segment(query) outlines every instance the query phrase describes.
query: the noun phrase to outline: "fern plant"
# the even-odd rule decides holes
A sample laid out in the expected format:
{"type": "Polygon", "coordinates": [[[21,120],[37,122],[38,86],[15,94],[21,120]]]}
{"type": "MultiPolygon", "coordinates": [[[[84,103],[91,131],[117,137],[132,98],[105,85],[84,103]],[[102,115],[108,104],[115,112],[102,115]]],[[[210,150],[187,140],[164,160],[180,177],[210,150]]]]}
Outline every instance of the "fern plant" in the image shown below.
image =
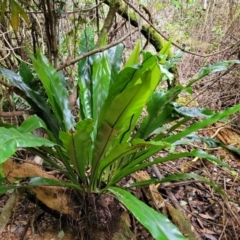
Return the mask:
{"type": "MultiPolygon", "coordinates": [[[[173,103],[182,91],[189,91],[191,84],[209,74],[226,69],[233,61],[218,63],[212,66],[203,68],[197,77],[191,81],[188,86],[177,86],[169,90],[157,90],[159,85],[165,78],[172,80],[172,74],[167,70],[177,63],[178,56],[170,60],[165,59],[171,44],[166,45],[158,55],[147,52],[140,53],[140,44],[138,43],[121,71],[123,45],[118,45],[106,51],[88,57],[78,62],[79,115],[76,122],[68,103],[68,98],[65,80],[63,74],[55,70],[38,49],[36,56],[31,55],[35,75],[39,78],[42,84],[42,89],[36,83],[36,79],[29,68],[22,63],[18,74],[0,67],[0,73],[24,93],[28,102],[35,111],[37,115],[29,117],[19,128],[1,123],[0,132],[0,163],[2,164],[17,151],[20,147],[42,157],[45,163],[59,170],[64,174],[68,181],[55,180],[34,176],[26,186],[31,187],[42,185],[47,186],[57,185],[73,188],[87,200],[92,194],[100,195],[110,191],[149,231],[155,239],[186,239],[172,223],[163,215],[157,212],[136,198],[126,188],[141,186],[156,182],[162,182],[194,177],[206,181],[218,190],[214,183],[194,174],[181,174],[169,176],[160,180],[156,179],[130,184],[124,188],[119,186],[119,182],[132,173],[158,163],[175,160],[184,157],[201,157],[225,166],[227,165],[214,156],[199,150],[181,153],[174,152],[173,147],[189,140],[192,133],[207,126],[240,110],[240,104],[216,114],[206,109],[189,108],[173,103]],[[205,118],[176,133],[176,130],[194,117],[201,117],[205,118]],[[31,132],[38,128],[44,128],[48,135],[49,139],[34,136],[31,132]],[[167,156],[160,158],[156,158],[151,162],[147,159],[163,149],[169,152],[167,156]],[[146,105],[147,114],[141,115],[146,105]]],[[[82,37],[80,45],[80,54],[88,51],[94,48],[94,41],[91,32],[86,32],[88,38],[82,37]]],[[[3,184],[3,179],[0,188],[1,192],[20,187],[23,185],[3,184]]]]}

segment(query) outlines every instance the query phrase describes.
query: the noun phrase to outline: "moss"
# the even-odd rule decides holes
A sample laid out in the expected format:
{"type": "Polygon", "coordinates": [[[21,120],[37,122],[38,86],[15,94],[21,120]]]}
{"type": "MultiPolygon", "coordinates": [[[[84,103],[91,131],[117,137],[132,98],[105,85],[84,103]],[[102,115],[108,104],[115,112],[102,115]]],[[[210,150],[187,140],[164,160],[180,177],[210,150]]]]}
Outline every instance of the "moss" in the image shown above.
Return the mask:
{"type": "Polygon", "coordinates": [[[141,31],[144,36],[147,36],[147,40],[149,38],[150,43],[154,46],[157,52],[159,52],[162,48],[164,44],[165,41],[160,34],[155,31],[151,26],[147,25],[143,25],[141,31]]]}
{"type": "Polygon", "coordinates": [[[132,240],[136,239],[134,235],[131,230],[130,230],[128,225],[122,220],[120,220],[119,229],[119,231],[115,233],[114,234],[113,238],[111,239],[116,240],[132,240]]]}

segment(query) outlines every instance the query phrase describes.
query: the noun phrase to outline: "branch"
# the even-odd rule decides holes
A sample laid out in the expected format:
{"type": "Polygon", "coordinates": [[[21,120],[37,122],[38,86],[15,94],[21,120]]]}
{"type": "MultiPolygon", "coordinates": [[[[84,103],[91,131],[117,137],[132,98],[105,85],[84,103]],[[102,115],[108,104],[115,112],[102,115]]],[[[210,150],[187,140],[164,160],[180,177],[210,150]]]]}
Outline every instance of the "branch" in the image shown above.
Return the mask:
{"type": "MultiPolygon", "coordinates": [[[[132,34],[136,32],[138,30],[131,32],[130,32],[126,35],[121,38],[117,41],[111,43],[103,47],[96,49],[93,50],[83,54],[80,56],[76,58],[66,62],[62,65],[59,66],[55,69],[58,71],[62,70],[62,69],[71,65],[74,64],[82,59],[83,59],[89,56],[99,52],[102,52],[120,43],[121,43],[128,37],[132,34]]],[[[25,95],[21,90],[14,86],[9,84],[4,81],[0,79],[0,84],[8,88],[11,88],[11,91],[15,92],[17,94],[25,99],[26,99],[25,95]]],[[[9,114],[7,113],[0,113],[3,114],[9,114]]]]}
{"type": "MultiPolygon", "coordinates": [[[[121,4],[117,11],[120,16],[125,19],[134,27],[138,28],[138,29],[149,42],[153,45],[157,52],[158,52],[162,49],[163,41],[164,41],[161,35],[162,34],[157,33],[153,28],[151,28],[152,25],[150,21],[140,12],[131,4],[125,1],[121,1],[121,4]],[[137,15],[137,14],[145,20],[148,24],[142,25],[140,27],[139,22],[137,15]],[[128,6],[129,5],[134,11],[129,11],[128,6]],[[127,4],[123,3],[126,2],[127,4]]],[[[110,0],[105,0],[104,2],[105,4],[110,5],[110,0]]]]}
{"type": "Polygon", "coordinates": [[[0,110],[0,117],[10,117],[21,116],[25,114],[33,113],[33,111],[28,110],[30,111],[24,110],[23,111],[19,111],[5,112],[1,112],[0,110]]]}
{"type": "Polygon", "coordinates": [[[15,86],[7,83],[4,81],[0,79],[0,84],[8,88],[9,88],[9,92],[13,92],[21,97],[26,100],[27,100],[27,97],[24,92],[15,86]]]}
{"type": "Polygon", "coordinates": [[[57,71],[61,70],[66,67],[76,63],[77,62],[89,56],[99,52],[102,52],[116,45],[121,43],[128,37],[132,34],[136,32],[138,30],[131,32],[128,33],[128,34],[121,38],[117,41],[111,43],[103,47],[95,49],[86,53],[85,53],[78,57],[74,59],[68,61],[61,65],[56,68],[57,71]]]}
{"type": "Polygon", "coordinates": [[[110,4],[108,13],[106,18],[105,18],[103,26],[100,32],[96,46],[99,47],[101,44],[102,39],[107,35],[113,23],[115,15],[116,14],[118,9],[120,6],[119,2],[114,0],[114,1],[110,4]]]}

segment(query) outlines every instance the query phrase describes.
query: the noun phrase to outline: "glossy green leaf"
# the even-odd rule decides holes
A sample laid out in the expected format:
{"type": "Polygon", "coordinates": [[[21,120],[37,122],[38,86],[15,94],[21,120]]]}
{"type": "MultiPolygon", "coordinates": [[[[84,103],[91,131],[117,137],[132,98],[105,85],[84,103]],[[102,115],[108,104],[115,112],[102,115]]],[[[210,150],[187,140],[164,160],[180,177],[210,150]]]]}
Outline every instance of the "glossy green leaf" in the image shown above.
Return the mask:
{"type": "Polygon", "coordinates": [[[212,65],[204,67],[201,69],[197,77],[191,80],[187,86],[190,86],[197,81],[202,78],[208,75],[213,73],[222,71],[226,71],[227,69],[230,65],[235,63],[240,64],[240,61],[238,60],[230,60],[228,61],[218,62],[212,65]]]}
{"type": "MultiPolygon", "coordinates": [[[[135,172],[135,168],[139,168],[137,169],[140,170],[144,168],[145,164],[149,165],[149,162],[145,162],[143,161],[148,159],[147,158],[151,156],[155,153],[162,149],[170,147],[169,143],[164,142],[160,141],[145,141],[141,139],[136,139],[134,140],[133,141],[132,146],[134,146],[138,149],[137,154],[134,154],[133,157],[128,160],[125,160],[125,164],[124,164],[114,172],[108,184],[108,186],[114,185],[122,179],[127,176],[131,173],[135,172]],[[151,147],[158,149],[152,153],[147,149],[151,149],[151,147]],[[149,153],[149,155],[145,157],[145,151],[149,153]]],[[[152,165],[151,162],[150,165],[152,165]]]]}
{"type": "Polygon", "coordinates": [[[4,184],[1,180],[0,187],[0,194],[3,194],[10,190],[13,190],[18,188],[21,186],[15,185],[7,185],[7,181],[6,184],[4,181],[4,184]]]}
{"type": "MultiPolygon", "coordinates": [[[[177,153],[173,154],[169,154],[169,155],[165,157],[159,158],[154,159],[152,162],[144,163],[143,163],[141,167],[143,168],[150,166],[150,165],[164,162],[172,160],[177,159],[184,157],[196,157],[209,160],[209,161],[217,164],[227,168],[230,168],[230,166],[226,163],[220,160],[215,156],[207,153],[202,150],[197,149],[190,152],[177,153]]],[[[133,171],[134,169],[135,171],[140,170],[139,166],[135,165],[135,167],[133,167],[133,171]]],[[[138,159],[137,163],[139,161],[138,159]]]]}
{"type": "Polygon", "coordinates": [[[211,110],[202,108],[192,107],[187,107],[180,105],[176,103],[173,103],[174,107],[174,109],[180,116],[191,117],[191,118],[198,117],[205,117],[207,118],[213,115],[213,112],[211,110]]]}
{"type": "Polygon", "coordinates": [[[97,164],[100,160],[105,154],[109,148],[114,147],[114,141],[116,146],[118,141],[119,143],[123,130],[130,127],[131,123],[132,116],[138,112],[143,103],[139,97],[143,93],[140,89],[144,87],[140,84],[132,88],[133,89],[128,89],[124,91],[115,98],[111,107],[109,108],[105,117],[105,121],[100,128],[97,135],[95,151],[94,158],[94,164],[97,164]],[[132,103],[138,104],[139,108],[135,107],[133,108],[130,104],[132,103]],[[110,131],[106,131],[107,125],[108,127],[110,131]]]}
{"type": "Polygon", "coordinates": [[[130,188],[153,184],[169,182],[177,181],[181,180],[192,179],[198,180],[207,184],[214,188],[217,192],[224,196],[226,196],[226,195],[220,187],[211,180],[208,179],[197,174],[191,173],[182,173],[178,174],[173,174],[166,177],[164,177],[161,179],[156,178],[150,179],[146,181],[142,181],[129,184],[124,187],[130,188]]]}
{"type": "Polygon", "coordinates": [[[208,179],[197,174],[191,173],[184,173],[180,174],[175,174],[165,177],[160,180],[157,181],[162,183],[166,182],[169,182],[182,180],[187,179],[193,179],[198,180],[207,184],[214,188],[215,190],[223,196],[226,196],[226,193],[216,184],[211,180],[208,179]]]}
{"type": "Polygon", "coordinates": [[[179,50],[175,52],[173,57],[169,58],[164,65],[164,66],[166,69],[170,69],[176,66],[180,61],[183,55],[183,52],[180,50],[179,50]]]}
{"type": "Polygon", "coordinates": [[[9,128],[17,128],[11,124],[10,124],[0,121],[0,127],[9,128]]]}
{"type": "MultiPolygon", "coordinates": [[[[185,124],[192,118],[189,117],[184,117],[175,121],[177,122],[174,124],[169,128],[168,129],[166,133],[164,134],[162,134],[162,133],[153,138],[155,140],[162,140],[165,136],[169,135],[174,131],[179,128],[181,129],[184,128],[185,124]]],[[[173,145],[177,144],[176,143],[176,142],[172,144],[173,145]]],[[[188,134],[186,137],[189,136],[188,134]]]]}
{"type": "Polygon", "coordinates": [[[160,72],[157,64],[154,63],[148,67],[150,68],[142,73],[141,79],[132,87],[127,88],[114,98],[111,105],[107,110],[103,124],[99,128],[94,151],[93,166],[93,171],[96,171],[96,167],[98,166],[99,162],[105,155],[109,150],[109,148],[112,148],[122,141],[128,138],[139,117],[144,106],[157,85],[159,80],[160,72]]]}
{"type": "MultiPolygon", "coordinates": [[[[49,105],[46,104],[47,100],[44,96],[45,96],[45,91],[40,87],[27,64],[21,62],[20,66],[19,73],[22,78],[22,81],[27,85],[28,89],[27,89],[23,87],[23,91],[25,92],[26,96],[31,96],[31,99],[27,97],[27,101],[35,112],[36,112],[39,117],[44,120],[49,130],[46,129],[49,136],[51,140],[59,139],[58,138],[59,125],[56,116],[52,112],[49,105]],[[54,135],[54,138],[52,137],[52,132],[54,135]]],[[[24,84],[19,83],[20,87],[24,84]]]]}
{"type": "Polygon", "coordinates": [[[28,185],[28,187],[46,186],[55,186],[68,187],[73,188],[77,190],[83,190],[78,185],[68,182],[59,181],[59,180],[45,178],[39,177],[32,177],[27,185],[28,185]]]}
{"type": "Polygon", "coordinates": [[[139,181],[138,183],[138,181],[133,183],[128,183],[123,186],[125,189],[129,188],[138,187],[149,186],[151,184],[159,183],[159,179],[157,178],[151,178],[151,179],[143,181],[139,181]]]}
{"type": "Polygon", "coordinates": [[[30,69],[27,65],[28,64],[26,64],[22,62],[20,65],[19,72],[19,73],[23,80],[23,82],[27,84],[32,90],[36,90],[36,91],[40,89],[35,78],[30,69]]]}
{"type": "Polygon", "coordinates": [[[60,132],[60,139],[61,139],[66,150],[70,161],[73,165],[80,175],[82,181],[85,181],[85,172],[86,168],[89,163],[89,159],[91,151],[92,140],[91,139],[91,134],[93,130],[93,121],[90,119],[86,119],[84,120],[79,122],[76,127],[76,131],[74,132],[60,132]]]}
{"type": "Polygon", "coordinates": [[[38,48],[36,54],[36,58],[31,54],[31,59],[33,63],[33,66],[37,74],[41,81],[48,96],[49,103],[51,104],[52,109],[55,114],[57,118],[59,123],[64,131],[67,131],[74,128],[74,119],[69,106],[68,99],[67,91],[58,72],[53,68],[45,56],[44,57],[38,48]]]}
{"type": "Polygon", "coordinates": [[[157,86],[158,84],[158,80],[160,76],[160,72],[158,66],[153,69],[152,68],[151,74],[149,71],[144,73],[141,79],[145,79],[151,83],[149,84],[153,86],[146,87],[146,84],[144,88],[149,90],[147,92],[145,89],[145,93],[146,94],[142,94],[142,99],[144,102],[144,103],[135,114],[134,114],[128,124],[126,121],[127,125],[121,130],[125,132],[124,133],[122,136],[122,140],[120,141],[128,141],[129,137],[131,136],[132,132],[136,125],[142,113],[143,108],[146,104],[149,98],[150,97],[157,86]]]}
{"type": "Polygon", "coordinates": [[[91,184],[96,186],[97,182],[96,178],[97,176],[97,170],[100,162],[104,157],[110,144],[110,148],[111,147],[111,143],[117,134],[117,131],[113,128],[106,122],[103,122],[99,131],[98,132],[97,137],[95,141],[93,152],[92,164],[91,179],[91,184]]]}
{"type": "MultiPolygon", "coordinates": [[[[118,80],[118,74],[122,58],[123,45],[121,44],[109,49],[106,51],[87,58],[80,61],[78,65],[79,81],[80,96],[81,116],[83,118],[92,118],[96,119],[102,109],[103,106],[108,95],[109,88],[114,82],[118,82],[117,87],[120,83],[118,80]]],[[[113,94],[111,92],[110,96],[113,98],[113,94]]],[[[116,90],[115,85],[112,89],[116,90]]]]}
{"type": "Polygon", "coordinates": [[[201,78],[205,76],[210,74],[211,73],[220,72],[218,71],[223,71],[227,70],[227,69],[231,64],[236,63],[240,63],[240,61],[238,60],[230,60],[228,61],[218,62],[212,65],[205,67],[202,68],[199,74],[199,78],[200,76],[201,78]]]}
{"type": "Polygon", "coordinates": [[[94,41],[94,30],[92,26],[88,26],[84,31],[84,33],[80,36],[79,49],[80,54],[85,53],[94,49],[95,46],[94,41]]]}
{"type": "Polygon", "coordinates": [[[197,136],[193,139],[196,140],[194,139],[199,140],[200,140],[208,145],[208,147],[213,148],[219,147],[221,146],[221,142],[215,139],[211,138],[206,138],[197,136]]]}
{"type": "Polygon", "coordinates": [[[101,110],[101,113],[99,117],[99,125],[101,125],[105,118],[106,113],[110,106],[114,98],[124,90],[128,84],[132,79],[132,77],[136,71],[136,70],[140,68],[137,66],[130,68],[124,68],[118,75],[116,81],[112,84],[110,86],[109,93],[104,105],[101,110]]]}
{"type": "MultiPolygon", "coordinates": [[[[78,78],[79,96],[80,116],[82,120],[86,118],[91,118],[93,117],[92,112],[92,66],[94,58],[94,56],[90,56],[88,57],[83,59],[78,62],[78,78]]],[[[85,53],[93,49],[94,49],[95,44],[94,43],[94,35],[93,28],[91,27],[87,27],[84,32],[84,34],[82,34],[80,38],[80,42],[79,46],[80,54],[85,53]]]]}
{"type": "Polygon", "coordinates": [[[144,118],[137,133],[135,134],[134,138],[144,138],[144,139],[151,135],[152,134],[157,132],[154,132],[165,124],[170,122],[180,117],[175,114],[173,114],[174,108],[172,104],[170,104],[171,99],[173,101],[177,94],[178,94],[182,91],[183,87],[182,86],[178,86],[173,89],[169,91],[155,91],[151,96],[147,104],[147,108],[148,116],[144,118]]]}
{"type": "Polygon", "coordinates": [[[46,132],[50,140],[57,143],[55,137],[54,137],[52,132],[48,129],[45,123],[42,119],[35,115],[33,115],[29,117],[21,124],[21,126],[16,129],[22,133],[31,132],[39,128],[43,128],[46,132]]]}
{"type": "Polygon", "coordinates": [[[91,56],[86,58],[79,61],[78,66],[78,83],[80,95],[79,98],[80,111],[80,115],[82,120],[86,118],[91,118],[93,117],[92,108],[92,76],[91,78],[92,73],[92,69],[93,57],[92,58],[91,56]]]}
{"type": "Polygon", "coordinates": [[[129,123],[130,118],[135,114],[139,113],[140,112],[147,101],[154,88],[158,82],[152,75],[152,71],[150,70],[144,74],[142,79],[142,83],[137,84],[133,87],[125,90],[116,97],[113,101],[111,106],[107,112],[105,118],[111,126],[113,126],[117,128],[121,128],[126,122],[127,120],[129,123]],[[151,81],[153,79],[156,81],[151,81]]]}
{"type": "Polygon", "coordinates": [[[138,40],[129,58],[126,63],[125,62],[124,68],[133,66],[134,65],[139,63],[139,60],[141,48],[140,40],[138,40]]]}
{"type": "Polygon", "coordinates": [[[125,205],[128,209],[136,218],[143,226],[147,228],[153,237],[154,239],[159,240],[187,240],[186,239],[180,232],[175,225],[172,224],[167,217],[156,211],[139,200],[127,191],[117,187],[110,187],[108,190],[115,195],[117,199],[125,205]]]}
{"type": "Polygon", "coordinates": [[[7,128],[0,127],[0,137],[1,135],[0,142],[0,163],[2,163],[5,161],[12,155],[17,151],[17,148],[22,147],[22,148],[27,147],[33,147],[45,145],[46,146],[54,146],[55,144],[44,138],[38,137],[30,133],[22,133],[17,130],[18,129],[11,128],[7,129],[7,128]]]}
{"type": "Polygon", "coordinates": [[[125,142],[120,144],[119,144],[113,148],[107,156],[103,158],[99,164],[99,167],[97,168],[98,174],[98,178],[100,181],[100,177],[104,169],[110,165],[110,164],[114,163],[119,160],[120,160],[124,157],[133,153],[138,150],[136,149],[138,148],[132,147],[130,143],[125,142]]]}
{"type": "Polygon", "coordinates": [[[195,135],[197,134],[190,134],[186,136],[187,137],[182,138],[179,140],[173,143],[172,146],[183,145],[190,143],[195,143],[193,142],[197,143],[195,142],[201,142],[200,138],[195,135]]]}
{"type": "MultiPolygon", "coordinates": [[[[111,147],[116,138],[120,138],[119,132],[120,132],[123,126],[131,120],[132,115],[128,116],[125,115],[124,121],[122,115],[126,112],[125,111],[131,102],[134,102],[134,98],[138,93],[141,88],[140,84],[130,89],[128,89],[123,92],[117,96],[114,100],[112,105],[108,110],[106,115],[105,116],[105,120],[98,131],[98,133],[96,141],[95,153],[94,158],[94,162],[98,162],[101,156],[102,158],[106,152],[107,152],[109,147],[111,147]],[[106,131],[106,128],[109,128],[109,131],[106,131]]],[[[128,111],[129,114],[135,114],[134,110],[133,108],[133,112],[128,111]]]]}
{"type": "MultiPolygon", "coordinates": [[[[150,123],[149,121],[147,127],[145,130],[143,137],[145,139],[151,135],[160,133],[162,131],[158,128],[162,128],[164,124],[170,123],[171,122],[179,118],[180,117],[176,115],[173,110],[174,110],[173,106],[171,104],[167,104],[164,109],[163,109],[159,115],[154,117],[150,123]]],[[[143,124],[145,124],[145,121],[143,121],[143,124]]]]}
{"type": "Polygon", "coordinates": [[[141,65],[135,65],[131,67],[124,68],[118,75],[117,79],[114,83],[110,85],[109,93],[101,112],[99,120],[99,125],[101,124],[105,117],[107,111],[110,107],[114,98],[115,98],[126,89],[134,87],[136,83],[142,76],[146,71],[149,71],[149,68],[153,68],[154,64],[158,63],[156,57],[151,55],[151,57],[146,59],[141,65]]]}
{"type": "Polygon", "coordinates": [[[98,168],[98,178],[100,179],[101,174],[105,168],[111,164],[116,164],[117,167],[113,167],[112,170],[111,176],[113,176],[120,171],[121,171],[121,167],[122,168],[129,164],[129,161],[131,161],[131,158],[129,158],[130,155],[148,146],[159,146],[164,144],[164,146],[171,146],[167,143],[158,142],[152,141],[145,141],[141,139],[136,139],[131,142],[132,143],[124,142],[119,144],[112,149],[101,161],[98,168]],[[128,158],[125,157],[128,156],[128,158]]]}
{"type": "Polygon", "coordinates": [[[165,63],[171,51],[171,47],[172,41],[167,41],[169,42],[164,42],[162,48],[159,53],[160,59],[160,63],[163,64],[165,63]]]}
{"type": "Polygon", "coordinates": [[[92,84],[93,88],[92,97],[93,115],[93,119],[96,123],[103,105],[107,97],[110,84],[111,76],[111,67],[107,51],[104,51],[106,52],[96,54],[95,58],[94,59],[92,69],[93,67],[92,76],[92,84]]]}
{"type": "MultiPolygon", "coordinates": [[[[0,67],[0,73],[4,76],[13,84],[23,92],[26,94],[28,103],[30,104],[33,109],[37,112],[38,116],[42,118],[44,120],[48,127],[48,129],[52,131],[56,139],[58,139],[58,134],[59,126],[56,117],[51,111],[47,103],[47,100],[43,95],[41,91],[37,91],[33,89],[32,88],[32,75],[30,74],[23,74],[23,77],[17,74],[12,71],[0,67]]],[[[22,71],[19,72],[22,73],[22,71]]]]}
{"type": "Polygon", "coordinates": [[[239,104],[227,109],[221,112],[215,114],[207,119],[205,119],[199,122],[197,122],[193,124],[189,127],[182,131],[174,135],[168,137],[163,140],[172,143],[192,133],[198,131],[196,130],[202,129],[210,125],[239,111],[240,111],[240,104],[239,104]]]}
{"type": "Polygon", "coordinates": [[[34,178],[30,178],[30,181],[24,182],[24,181],[17,184],[8,184],[6,178],[1,178],[0,181],[0,194],[5,193],[10,190],[16,189],[25,187],[24,188],[28,187],[29,188],[41,186],[56,186],[73,188],[77,190],[82,190],[80,186],[69,182],[65,182],[57,180],[39,177],[32,177],[34,178]]]}
{"type": "Polygon", "coordinates": [[[122,61],[124,46],[123,44],[119,44],[109,49],[108,50],[109,62],[110,60],[111,66],[111,84],[115,82],[118,76],[122,62],[122,61]]]}
{"type": "Polygon", "coordinates": [[[166,68],[166,67],[160,64],[159,66],[162,73],[162,78],[164,76],[171,82],[172,82],[174,78],[174,74],[172,73],[167,69],[166,68]]]}
{"type": "Polygon", "coordinates": [[[229,168],[228,164],[220,160],[215,156],[210,154],[208,154],[201,150],[194,150],[190,152],[187,152],[170,154],[164,157],[160,158],[155,158],[153,161],[149,162],[142,162],[146,159],[151,156],[155,153],[160,149],[166,146],[170,146],[163,142],[162,141],[162,145],[157,146],[153,146],[153,150],[151,153],[151,148],[150,148],[146,150],[147,154],[139,154],[139,156],[130,163],[123,169],[116,174],[111,180],[111,185],[115,184],[120,181],[123,177],[142,169],[143,169],[152,165],[155,164],[166,162],[178,159],[185,157],[197,157],[201,158],[206,159],[219,165],[229,168]]]}
{"type": "Polygon", "coordinates": [[[220,141],[216,139],[211,138],[207,138],[199,137],[197,138],[199,139],[205,143],[210,147],[212,148],[221,147],[228,150],[238,154],[239,156],[240,154],[240,148],[236,147],[232,145],[226,145],[220,141]]]}
{"type": "Polygon", "coordinates": [[[23,133],[31,132],[39,128],[42,128],[47,129],[47,127],[43,120],[36,116],[37,115],[32,115],[23,122],[20,127],[16,128],[19,129],[17,130],[23,133]]]}
{"type": "Polygon", "coordinates": [[[232,145],[225,145],[224,147],[222,143],[221,145],[222,147],[228,150],[238,154],[239,156],[240,154],[240,148],[236,147],[232,145]]]}

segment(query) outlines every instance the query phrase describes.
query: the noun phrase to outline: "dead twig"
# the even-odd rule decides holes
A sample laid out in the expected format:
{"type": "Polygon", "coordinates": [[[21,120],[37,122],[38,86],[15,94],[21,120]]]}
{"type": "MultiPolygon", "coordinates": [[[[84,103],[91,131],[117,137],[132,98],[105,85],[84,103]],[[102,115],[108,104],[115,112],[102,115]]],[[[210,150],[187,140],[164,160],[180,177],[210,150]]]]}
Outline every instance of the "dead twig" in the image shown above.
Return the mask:
{"type": "Polygon", "coordinates": [[[223,235],[225,232],[225,230],[228,224],[229,219],[227,219],[225,224],[224,225],[223,229],[219,238],[217,239],[220,240],[221,240],[223,235]]]}

